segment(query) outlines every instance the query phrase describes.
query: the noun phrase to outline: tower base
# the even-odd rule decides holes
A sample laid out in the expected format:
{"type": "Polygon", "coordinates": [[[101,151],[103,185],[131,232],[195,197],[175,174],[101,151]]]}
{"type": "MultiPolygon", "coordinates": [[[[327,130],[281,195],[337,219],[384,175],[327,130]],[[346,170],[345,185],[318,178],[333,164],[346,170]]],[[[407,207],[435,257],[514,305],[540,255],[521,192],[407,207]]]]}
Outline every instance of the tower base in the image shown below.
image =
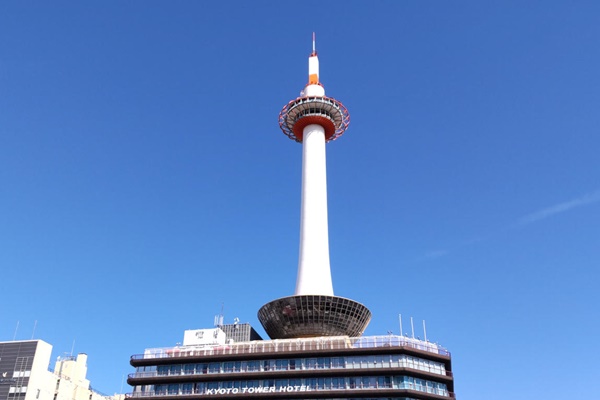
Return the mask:
{"type": "Polygon", "coordinates": [[[363,305],[352,300],[340,297],[323,295],[298,295],[278,299],[263,305],[258,312],[258,319],[271,339],[281,339],[328,336],[345,336],[356,337],[361,336],[371,319],[371,312],[363,305]]]}

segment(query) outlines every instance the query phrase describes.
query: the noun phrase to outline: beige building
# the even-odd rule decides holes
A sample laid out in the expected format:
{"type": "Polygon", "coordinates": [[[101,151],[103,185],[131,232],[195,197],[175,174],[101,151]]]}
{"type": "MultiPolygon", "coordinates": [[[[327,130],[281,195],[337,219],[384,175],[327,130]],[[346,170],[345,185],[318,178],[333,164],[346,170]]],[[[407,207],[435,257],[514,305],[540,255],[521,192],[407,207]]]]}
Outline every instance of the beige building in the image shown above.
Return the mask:
{"type": "Polygon", "coordinates": [[[18,341],[0,342],[0,400],[122,400],[122,395],[107,396],[93,390],[90,385],[90,381],[86,378],[87,372],[87,354],[81,353],[76,356],[59,357],[54,366],[54,370],[49,370],[52,346],[41,340],[18,341]]]}

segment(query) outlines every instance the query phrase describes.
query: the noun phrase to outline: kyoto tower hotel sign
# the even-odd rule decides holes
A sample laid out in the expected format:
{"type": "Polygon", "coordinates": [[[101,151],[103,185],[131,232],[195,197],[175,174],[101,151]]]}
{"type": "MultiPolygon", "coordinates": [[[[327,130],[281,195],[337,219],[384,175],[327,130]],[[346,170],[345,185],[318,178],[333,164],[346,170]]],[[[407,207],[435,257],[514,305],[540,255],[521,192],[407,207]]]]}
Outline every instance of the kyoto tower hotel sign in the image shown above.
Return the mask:
{"type": "Polygon", "coordinates": [[[279,116],[279,124],[283,132],[290,138],[303,145],[302,173],[302,187],[299,258],[295,295],[278,299],[265,304],[258,312],[258,317],[268,335],[273,339],[328,336],[346,336],[357,337],[363,333],[371,318],[371,312],[363,305],[350,299],[334,296],[330,268],[328,227],[325,143],[338,139],[347,129],[350,118],[347,110],[342,103],[325,95],[325,90],[319,79],[319,62],[315,46],[315,39],[313,33],[313,50],[308,59],[308,82],[299,98],[291,101],[283,108],[279,116]]]}

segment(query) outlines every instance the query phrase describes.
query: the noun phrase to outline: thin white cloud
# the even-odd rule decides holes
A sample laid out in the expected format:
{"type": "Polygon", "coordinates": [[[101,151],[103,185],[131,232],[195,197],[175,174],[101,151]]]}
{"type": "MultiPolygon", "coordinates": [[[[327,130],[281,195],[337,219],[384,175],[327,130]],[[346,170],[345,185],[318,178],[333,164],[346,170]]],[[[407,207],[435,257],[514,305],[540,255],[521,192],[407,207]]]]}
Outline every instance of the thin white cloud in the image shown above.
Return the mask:
{"type": "Polygon", "coordinates": [[[427,253],[424,257],[424,258],[431,259],[439,258],[448,254],[448,251],[446,250],[437,250],[427,253]]]}
{"type": "Polygon", "coordinates": [[[426,260],[432,260],[447,256],[450,252],[462,247],[476,244],[488,240],[496,234],[502,232],[521,227],[553,216],[557,214],[569,211],[575,208],[593,204],[600,201],[600,190],[599,190],[568,201],[554,205],[526,215],[511,225],[507,226],[503,229],[499,229],[486,236],[479,236],[462,242],[457,244],[452,249],[440,249],[428,252],[420,258],[421,261],[426,260]]]}
{"type": "Polygon", "coordinates": [[[600,201],[600,190],[595,192],[587,194],[578,198],[552,206],[527,215],[518,220],[517,225],[521,226],[533,223],[555,215],[561,213],[572,210],[572,209],[583,206],[592,204],[600,201]]]}

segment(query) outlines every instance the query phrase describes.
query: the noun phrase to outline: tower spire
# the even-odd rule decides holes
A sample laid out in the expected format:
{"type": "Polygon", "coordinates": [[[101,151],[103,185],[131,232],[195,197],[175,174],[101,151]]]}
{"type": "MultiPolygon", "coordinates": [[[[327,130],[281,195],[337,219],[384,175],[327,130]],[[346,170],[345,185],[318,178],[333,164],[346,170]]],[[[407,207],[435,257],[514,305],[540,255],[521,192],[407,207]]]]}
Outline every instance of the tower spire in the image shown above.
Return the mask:
{"type": "Polygon", "coordinates": [[[309,57],[308,61],[309,79],[305,92],[307,96],[325,96],[324,88],[320,85],[319,80],[319,62],[316,50],[315,33],[313,32],[312,48],[313,48],[312,52],[309,57]]]}

